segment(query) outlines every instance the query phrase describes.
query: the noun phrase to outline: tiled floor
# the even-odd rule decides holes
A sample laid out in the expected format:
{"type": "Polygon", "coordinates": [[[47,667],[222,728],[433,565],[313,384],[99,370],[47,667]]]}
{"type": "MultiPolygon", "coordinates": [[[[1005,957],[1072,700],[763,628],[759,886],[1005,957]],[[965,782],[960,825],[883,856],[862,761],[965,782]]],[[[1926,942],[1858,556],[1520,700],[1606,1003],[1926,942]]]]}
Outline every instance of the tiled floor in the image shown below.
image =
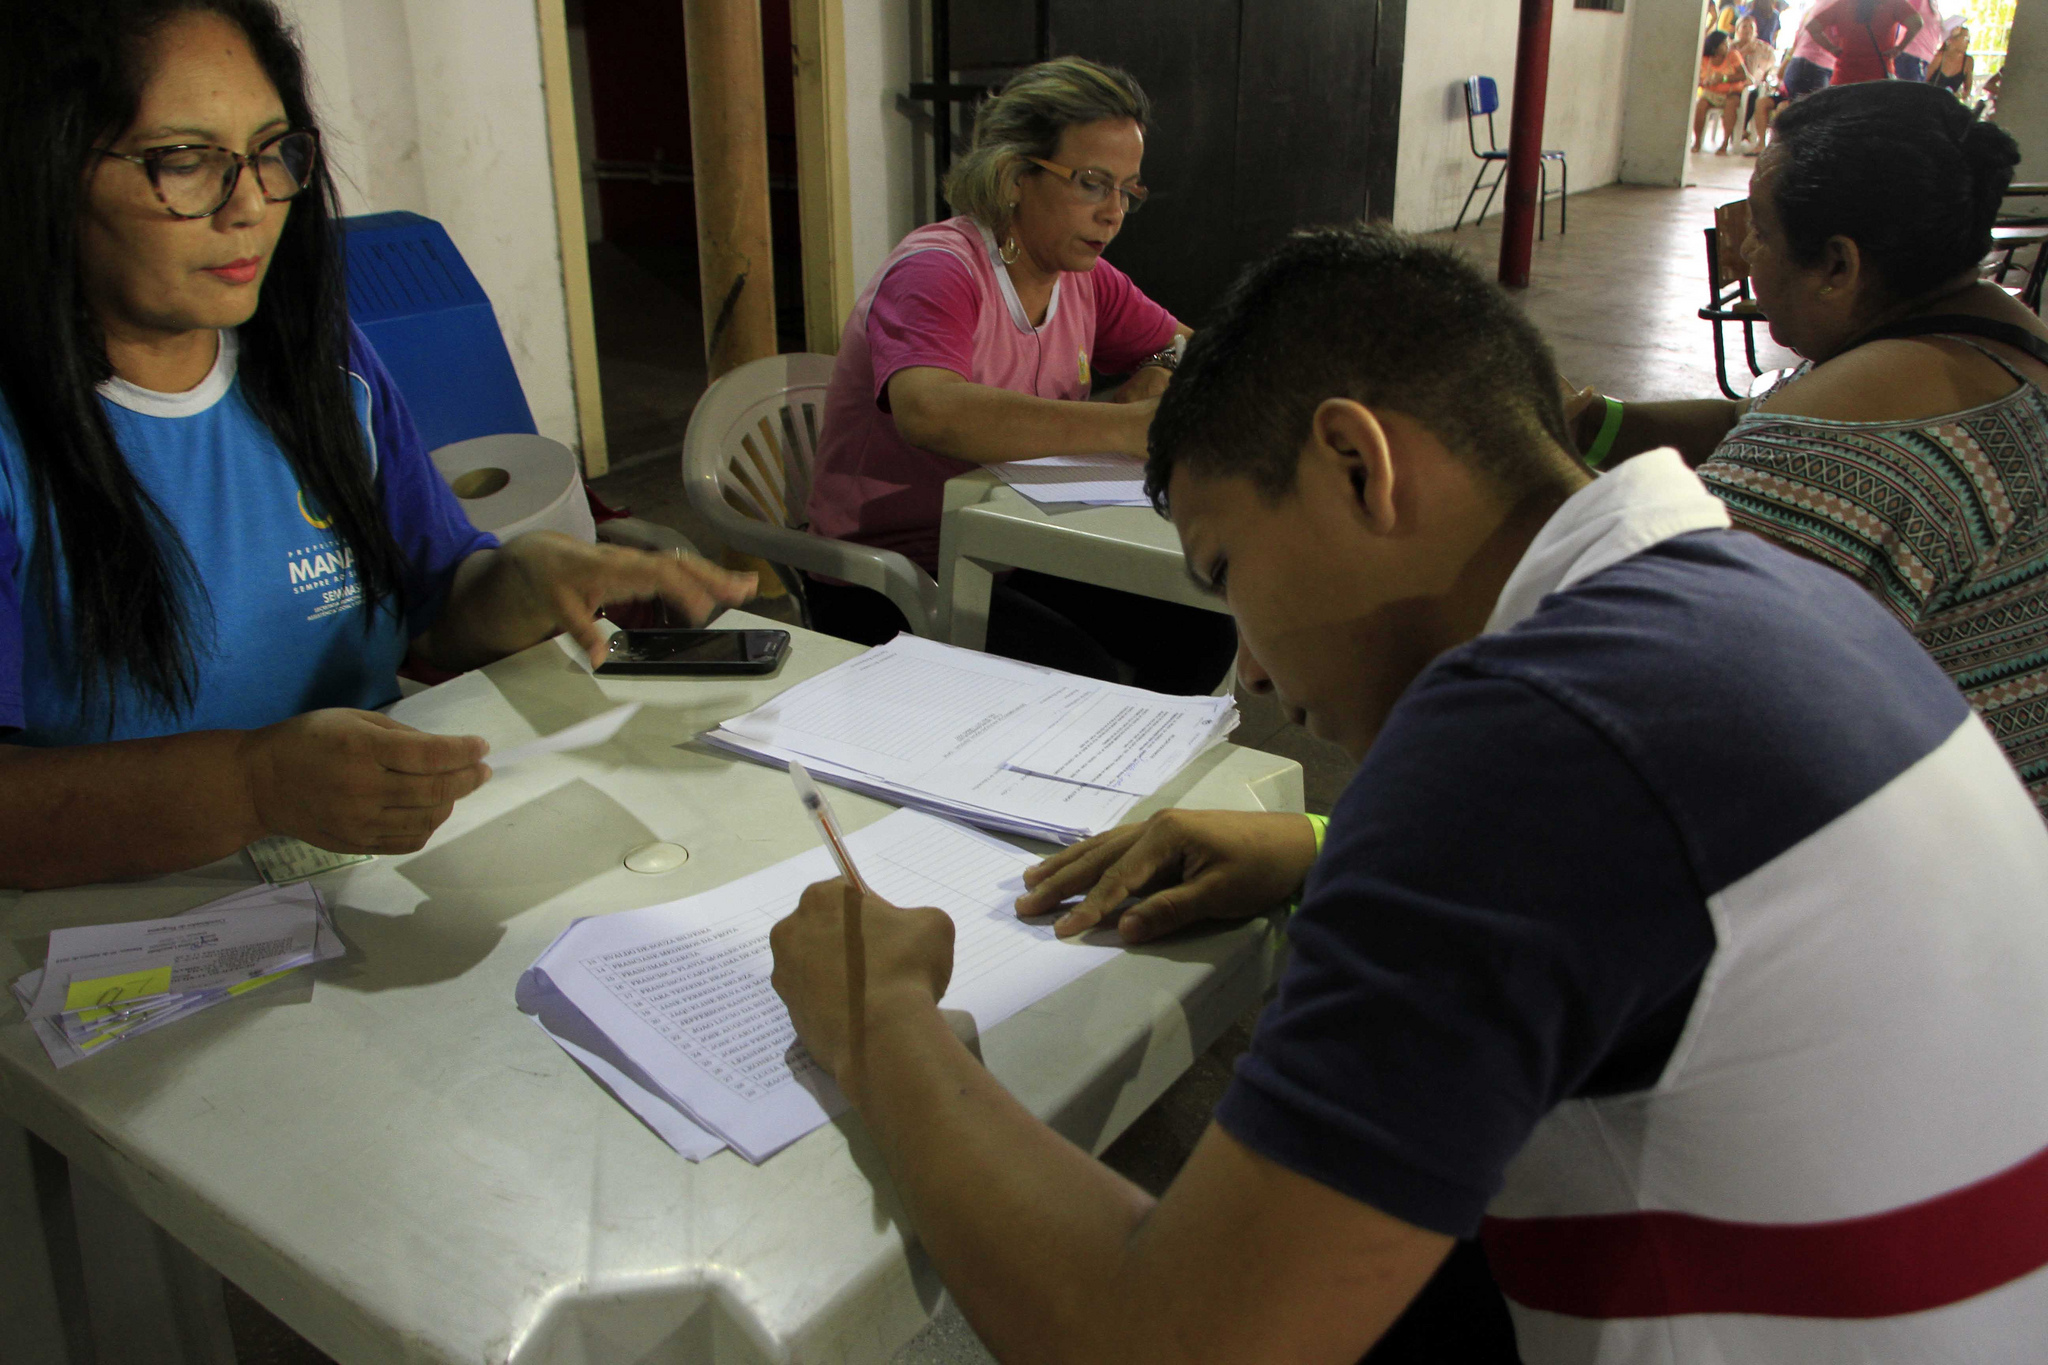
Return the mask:
{"type": "MultiPolygon", "coordinates": [[[[1694,185],[1681,190],[1613,186],[1572,197],[1569,230],[1539,244],[1523,306],[1550,338],[1566,375],[1626,399],[1711,396],[1715,385],[1708,331],[1694,314],[1706,299],[1703,229],[1716,205],[1744,196],[1752,159],[1709,154],[1692,159],[1694,185]]],[[[594,484],[605,501],[679,530],[713,556],[723,550],[683,501],[679,479],[680,442],[689,411],[704,384],[698,314],[690,299],[652,264],[600,247],[592,253],[593,283],[599,291],[604,394],[615,468],[594,484]]],[[[1249,1042],[1250,1018],[1241,1021],[1105,1154],[1109,1163],[1148,1190],[1164,1190],[1193,1146],[1228,1081],[1231,1063],[1249,1042]]],[[[1270,702],[1240,696],[1243,719],[1235,741],[1302,761],[1310,810],[1327,813],[1351,771],[1344,755],[1284,720],[1270,702]]],[[[230,1296],[237,1337],[246,1365],[320,1365],[325,1359],[238,1293],[230,1296]]],[[[895,1358],[895,1365],[985,1365],[993,1359],[950,1306],[895,1358]]],[[[1490,263],[1498,256],[1499,217],[1440,238],[1490,263]]],[[[1789,364],[1791,357],[1769,348],[1766,366],[1789,364]]]]}

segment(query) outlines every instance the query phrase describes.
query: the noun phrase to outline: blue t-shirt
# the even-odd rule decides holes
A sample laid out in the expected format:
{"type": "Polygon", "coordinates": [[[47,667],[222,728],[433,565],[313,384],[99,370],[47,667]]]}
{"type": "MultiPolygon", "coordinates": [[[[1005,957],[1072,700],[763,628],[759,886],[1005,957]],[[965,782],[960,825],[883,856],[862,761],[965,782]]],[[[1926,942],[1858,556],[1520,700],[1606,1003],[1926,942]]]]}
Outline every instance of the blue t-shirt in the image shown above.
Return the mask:
{"type": "Polygon", "coordinates": [[[1272,1160],[1410,1223],[1450,1235],[1470,1237],[1537,1124],[1564,1100],[1649,1092],[1670,1064],[1718,945],[1709,899],[1856,807],[1926,755],[1970,716],[1961,694],[1889,616],[1849,580],[1744,533],[1707,530],[1670,539],[1548,596],[1529,618],[1442,655],[1407,690],[1337,805],[1291,932],[1292,960],[1217,1116],[1232,1135],[1272,1160]]]}
{"type": "MultiPolygon", "coordinates": [[[[101,400],[131,470],[183,541],[203,589],[189,604],[198,643],[196,705],[175,715],[125,681],[117,687],[111,734],[101,705],[87,709],[77,675],[59,667],[69,641],[51,639],[36,551],[37,524],[24,452],[10,409],[0,397],[0,737],[12,743],[55,747],[199,730],[256,728],[320,707],[376,708],[397,698],[396,672],[413,638],[433,622],[459,562],[496,539],[474,529],[427,455],[395,385],[362,334],[351,328],[348,383],[368,444],[378,494],[403,558],[406,616],[386,602],[368,620],[350,553],[305,499],[280,448],[246,402],[237,370],[237,336],[223,331],[216,365],[199,387],[182,394],[155,394],[114,379],[101,387],[101,400]]],[[[68,581],[59,567],[57,621],[69,634],[68,581]]]]}

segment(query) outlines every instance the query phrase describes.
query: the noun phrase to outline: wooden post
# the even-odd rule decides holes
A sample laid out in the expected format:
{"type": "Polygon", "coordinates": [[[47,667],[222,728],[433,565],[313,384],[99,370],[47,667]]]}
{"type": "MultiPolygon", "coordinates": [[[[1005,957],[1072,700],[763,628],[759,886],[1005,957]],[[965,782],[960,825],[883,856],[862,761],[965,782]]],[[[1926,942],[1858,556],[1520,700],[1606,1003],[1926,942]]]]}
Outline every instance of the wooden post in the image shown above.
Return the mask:
{"type": "Polygon", "coordinates": [[[1521,0],[1511,132],[1499,267],[1499,282],[1510,287],[1526,287],[1529,281],[1540,200],[1540,159],[1545,117],[1552,18],[1552,0],[1521,0]]]}
{"type": "Polygon", "coordinates": [[[768,186],[760,15],[757,0],[683,0],[700,270],[708,375],[714,381],[742,363],[777,353],[768,186]]]}
{"type": "Polygon", "coordinates": [[[843,16],[841,0],[791,0],[796,102],[798,175],[807,348],[814,353],[834,354],[856,297],[851,258],[850,172],[847,148],[843,16]]]}
{"type": "Polygon", "coordinates": [[[541,0],[537,8],[542,57],[543,85],[568,329],[572,377],[585,476],[595,479],[608,471],[608,451],[601,395],[592,288],[589,276],[584,205],[575,120],[566,18],[562,0],[541,0]]]}

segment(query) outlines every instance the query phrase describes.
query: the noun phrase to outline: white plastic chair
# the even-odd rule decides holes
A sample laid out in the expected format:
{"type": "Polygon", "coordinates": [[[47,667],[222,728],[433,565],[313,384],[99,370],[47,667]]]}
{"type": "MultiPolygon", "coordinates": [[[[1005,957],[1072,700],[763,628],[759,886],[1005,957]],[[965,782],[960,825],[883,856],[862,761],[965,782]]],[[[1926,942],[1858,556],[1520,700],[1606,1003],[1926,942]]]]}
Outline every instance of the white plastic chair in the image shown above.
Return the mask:
{"type": "MultiPolygon", "coordinates": [[[[686,499],[729,546],[787,566],[880,591],[902,612],[915,635],[939,639],[939,592],[935,580],[902,554],[813,535],[803,528],[833,356],[798,353],[763,358],[744,364],[713,383],[699,401],[687,426],[681,463],[686,499]]],[[[791,581],[791,587],[801,595],[801,581],[791,581]]]]}

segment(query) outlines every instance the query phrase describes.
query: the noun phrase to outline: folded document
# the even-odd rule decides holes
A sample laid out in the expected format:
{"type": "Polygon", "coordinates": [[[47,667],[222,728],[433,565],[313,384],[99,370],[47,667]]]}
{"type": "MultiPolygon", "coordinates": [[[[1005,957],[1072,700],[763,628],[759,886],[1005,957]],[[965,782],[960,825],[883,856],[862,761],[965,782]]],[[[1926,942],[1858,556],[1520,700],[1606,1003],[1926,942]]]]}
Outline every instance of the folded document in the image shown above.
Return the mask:
{"type": "Polygon", "coordinates": [[[54,1065],[63,1068],[96,1052],[270,982],[299,967],[341,955],[343,949],[315,889],[302,883],[284,887],[258,886],[217,899],[183,915],[157,920],[53,930],[45,965],[18,978],[12,989],[54,1065]]]}
{"type": "Polygon", "coordinates": [[[754,711],[726,722],[702,738],[729,751],[784,767],[793,756],[824,781],[996,830],[1067,844],[1109,829],[1201,753],[1224,740],[1238,722],[1234,701],[1226,697],[1175,697],[1067,674],[901,634],[893,640],[789,689],[754,711]]]}
{"type": "MultiPolygon", "coordinates": [[[[797,1041],[786,1010],[770,984],[769,929],[794,909],[804,887],[838,874],[829,854],[821,847],[709,892],[665,904],[577,921],[546,950],[518,983],[518,1002],[582,1065],[678,1152],[697,1160],[728,1145],[757,1163],[844,1111],[844,1098],[797,1041]]],[[[1049,921],[1019,921],[1013,908],[1034,855],[968,828],[916,812],[900,811],[847,838],[848,852],[877,895],[903,906],[938,906],[956,922],[955,964],[942,1008],[965,1011],[985,1030],[1118,954],[1117,946],[1057,940],[1049,921]]]]}
{"type": "Polygon", "coordinates": [[[1151,507],[1144,490],[1144,462],[1115,453],[1078,456],[1057,456],[994,464],[990,468],[1007,484],[1035,504],[1151,507]]]}

